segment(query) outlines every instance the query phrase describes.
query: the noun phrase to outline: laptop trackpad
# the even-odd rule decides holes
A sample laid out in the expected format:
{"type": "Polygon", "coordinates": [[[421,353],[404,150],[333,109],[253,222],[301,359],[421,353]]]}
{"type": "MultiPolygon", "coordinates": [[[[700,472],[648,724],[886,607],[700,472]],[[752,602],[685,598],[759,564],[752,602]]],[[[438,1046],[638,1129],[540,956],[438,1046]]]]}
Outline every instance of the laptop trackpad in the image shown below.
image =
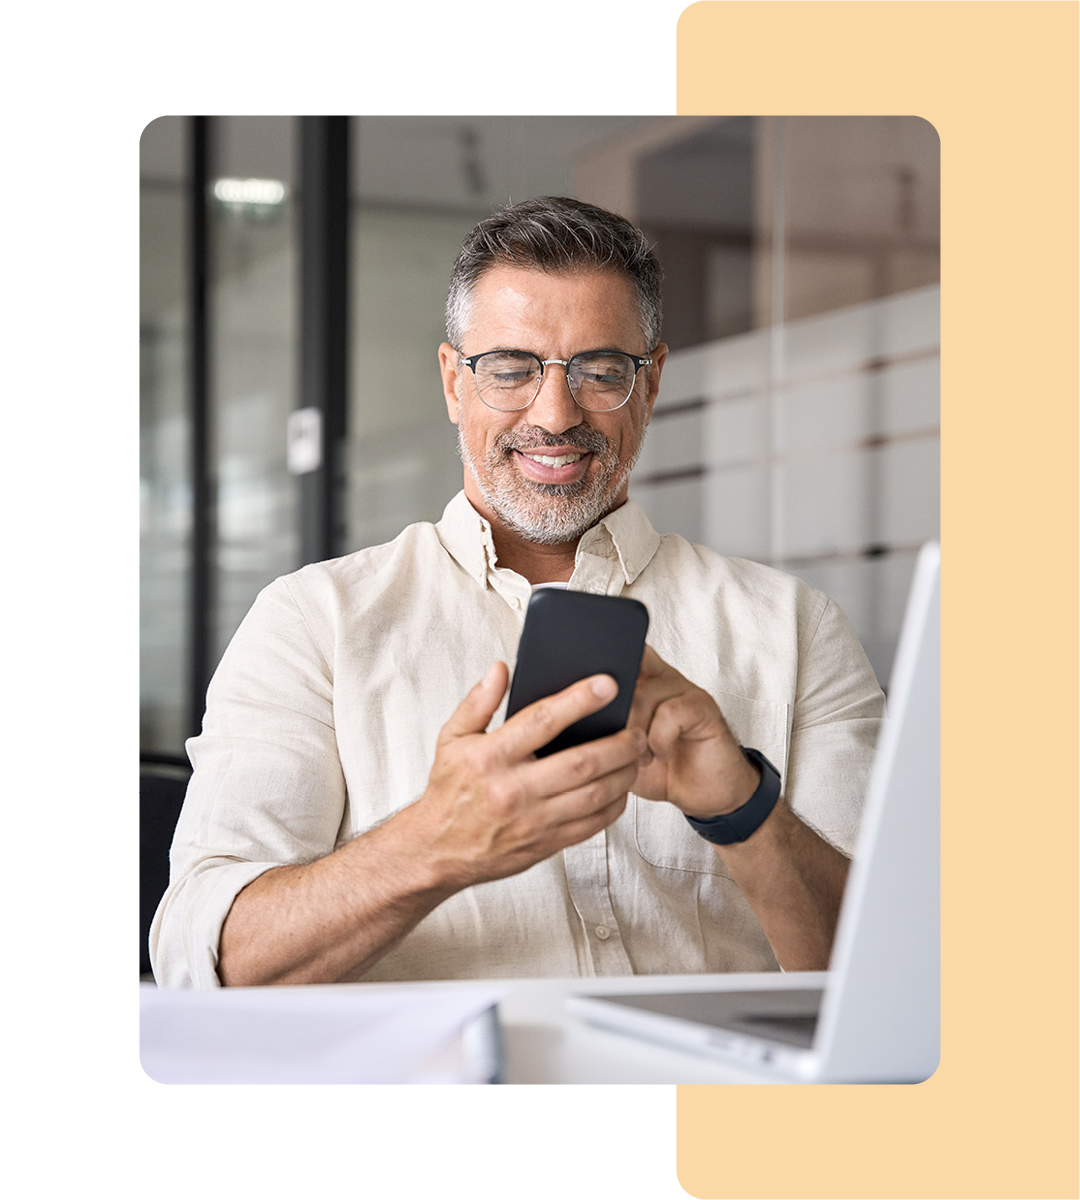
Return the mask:
{"type": "Polygon", "coordinates": [[[715,992],[625,995],[609,995],[602,997],[603,1001],[634,1009],[767,1039],[807,1050],[812,1046],[823,989],[795,989],[785,991],[715,992]]]}

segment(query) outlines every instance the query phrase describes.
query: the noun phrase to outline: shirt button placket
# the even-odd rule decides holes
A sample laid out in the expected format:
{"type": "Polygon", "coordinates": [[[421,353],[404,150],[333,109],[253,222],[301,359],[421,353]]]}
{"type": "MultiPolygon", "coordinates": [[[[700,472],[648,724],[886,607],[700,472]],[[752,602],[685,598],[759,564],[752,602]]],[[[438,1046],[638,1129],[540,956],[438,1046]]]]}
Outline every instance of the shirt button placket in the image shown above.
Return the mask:
{"type": "Polygon", "coordinates": [[[594,975],[632,974],[633,970],[621,937],[610,895],[607,856],[607,831],[602,831],[586,841],[564,849],[563,854],[567,884],[572,902],[581,920],[578,936],[585,939],[584,949],[594,975]]]}

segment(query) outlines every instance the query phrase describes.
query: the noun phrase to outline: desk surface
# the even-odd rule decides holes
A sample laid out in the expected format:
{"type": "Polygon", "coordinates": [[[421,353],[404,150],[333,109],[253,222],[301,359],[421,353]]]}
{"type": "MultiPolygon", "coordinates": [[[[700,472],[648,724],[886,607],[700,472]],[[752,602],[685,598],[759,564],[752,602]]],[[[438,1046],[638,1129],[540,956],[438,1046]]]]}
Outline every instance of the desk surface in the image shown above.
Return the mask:
{"type": "Polygon", "coordinates": [[[698,1051],[683,1050],[593,1026],[569,1010],[565,1001],[572,994],[681,992],[751,988],[764,978],[787,987],[821,986],[827,978],[822,973],[780,976],[730,975],[658,976],[560,980],[543,979],[334,985],[306,988],[231,989],[213,993],[163,992],[144,984],[141,1035],[143,1063],[151,1077],[164,1082],[442,1082],[487,1081],[494,1069],[491,1005],[496,999],[503,1084],[666,1084],[766,1083],[779,1081],[698,1051]],[[488,1018],[469,1018],[464,1036],[459,1033],[466,1015],[486,1012],[488,1018]]]}

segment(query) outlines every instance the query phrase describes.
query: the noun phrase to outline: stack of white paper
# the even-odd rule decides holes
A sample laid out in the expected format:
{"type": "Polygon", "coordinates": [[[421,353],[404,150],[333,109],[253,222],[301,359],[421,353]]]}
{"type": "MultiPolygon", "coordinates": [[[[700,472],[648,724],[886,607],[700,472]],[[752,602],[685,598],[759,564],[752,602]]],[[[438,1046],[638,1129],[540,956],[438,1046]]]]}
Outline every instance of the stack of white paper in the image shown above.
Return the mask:
{"type": "Polygon", "coordinates": [[[160,1083],[361,1083],[492,1082],[498,1071],[498,1031],[493,1009],[500,994],[490,987],[418,988],[373,986],[287,987],[226,989],[205,993],[141,987],[140,1055],[144,1071],[160,1083]]]}

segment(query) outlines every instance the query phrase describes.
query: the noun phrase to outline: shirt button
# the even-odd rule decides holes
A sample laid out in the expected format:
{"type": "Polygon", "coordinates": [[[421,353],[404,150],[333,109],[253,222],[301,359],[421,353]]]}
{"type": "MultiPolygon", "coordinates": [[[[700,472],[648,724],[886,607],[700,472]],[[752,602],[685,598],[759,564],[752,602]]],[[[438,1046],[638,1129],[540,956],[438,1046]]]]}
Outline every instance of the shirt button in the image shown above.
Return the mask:
{"type": "Polygon", "coordinates": [[[611,935],[611,931],[606,926],[600,925],[595,928],[595,934],[598,939],[605,942],[611,935]]]}

